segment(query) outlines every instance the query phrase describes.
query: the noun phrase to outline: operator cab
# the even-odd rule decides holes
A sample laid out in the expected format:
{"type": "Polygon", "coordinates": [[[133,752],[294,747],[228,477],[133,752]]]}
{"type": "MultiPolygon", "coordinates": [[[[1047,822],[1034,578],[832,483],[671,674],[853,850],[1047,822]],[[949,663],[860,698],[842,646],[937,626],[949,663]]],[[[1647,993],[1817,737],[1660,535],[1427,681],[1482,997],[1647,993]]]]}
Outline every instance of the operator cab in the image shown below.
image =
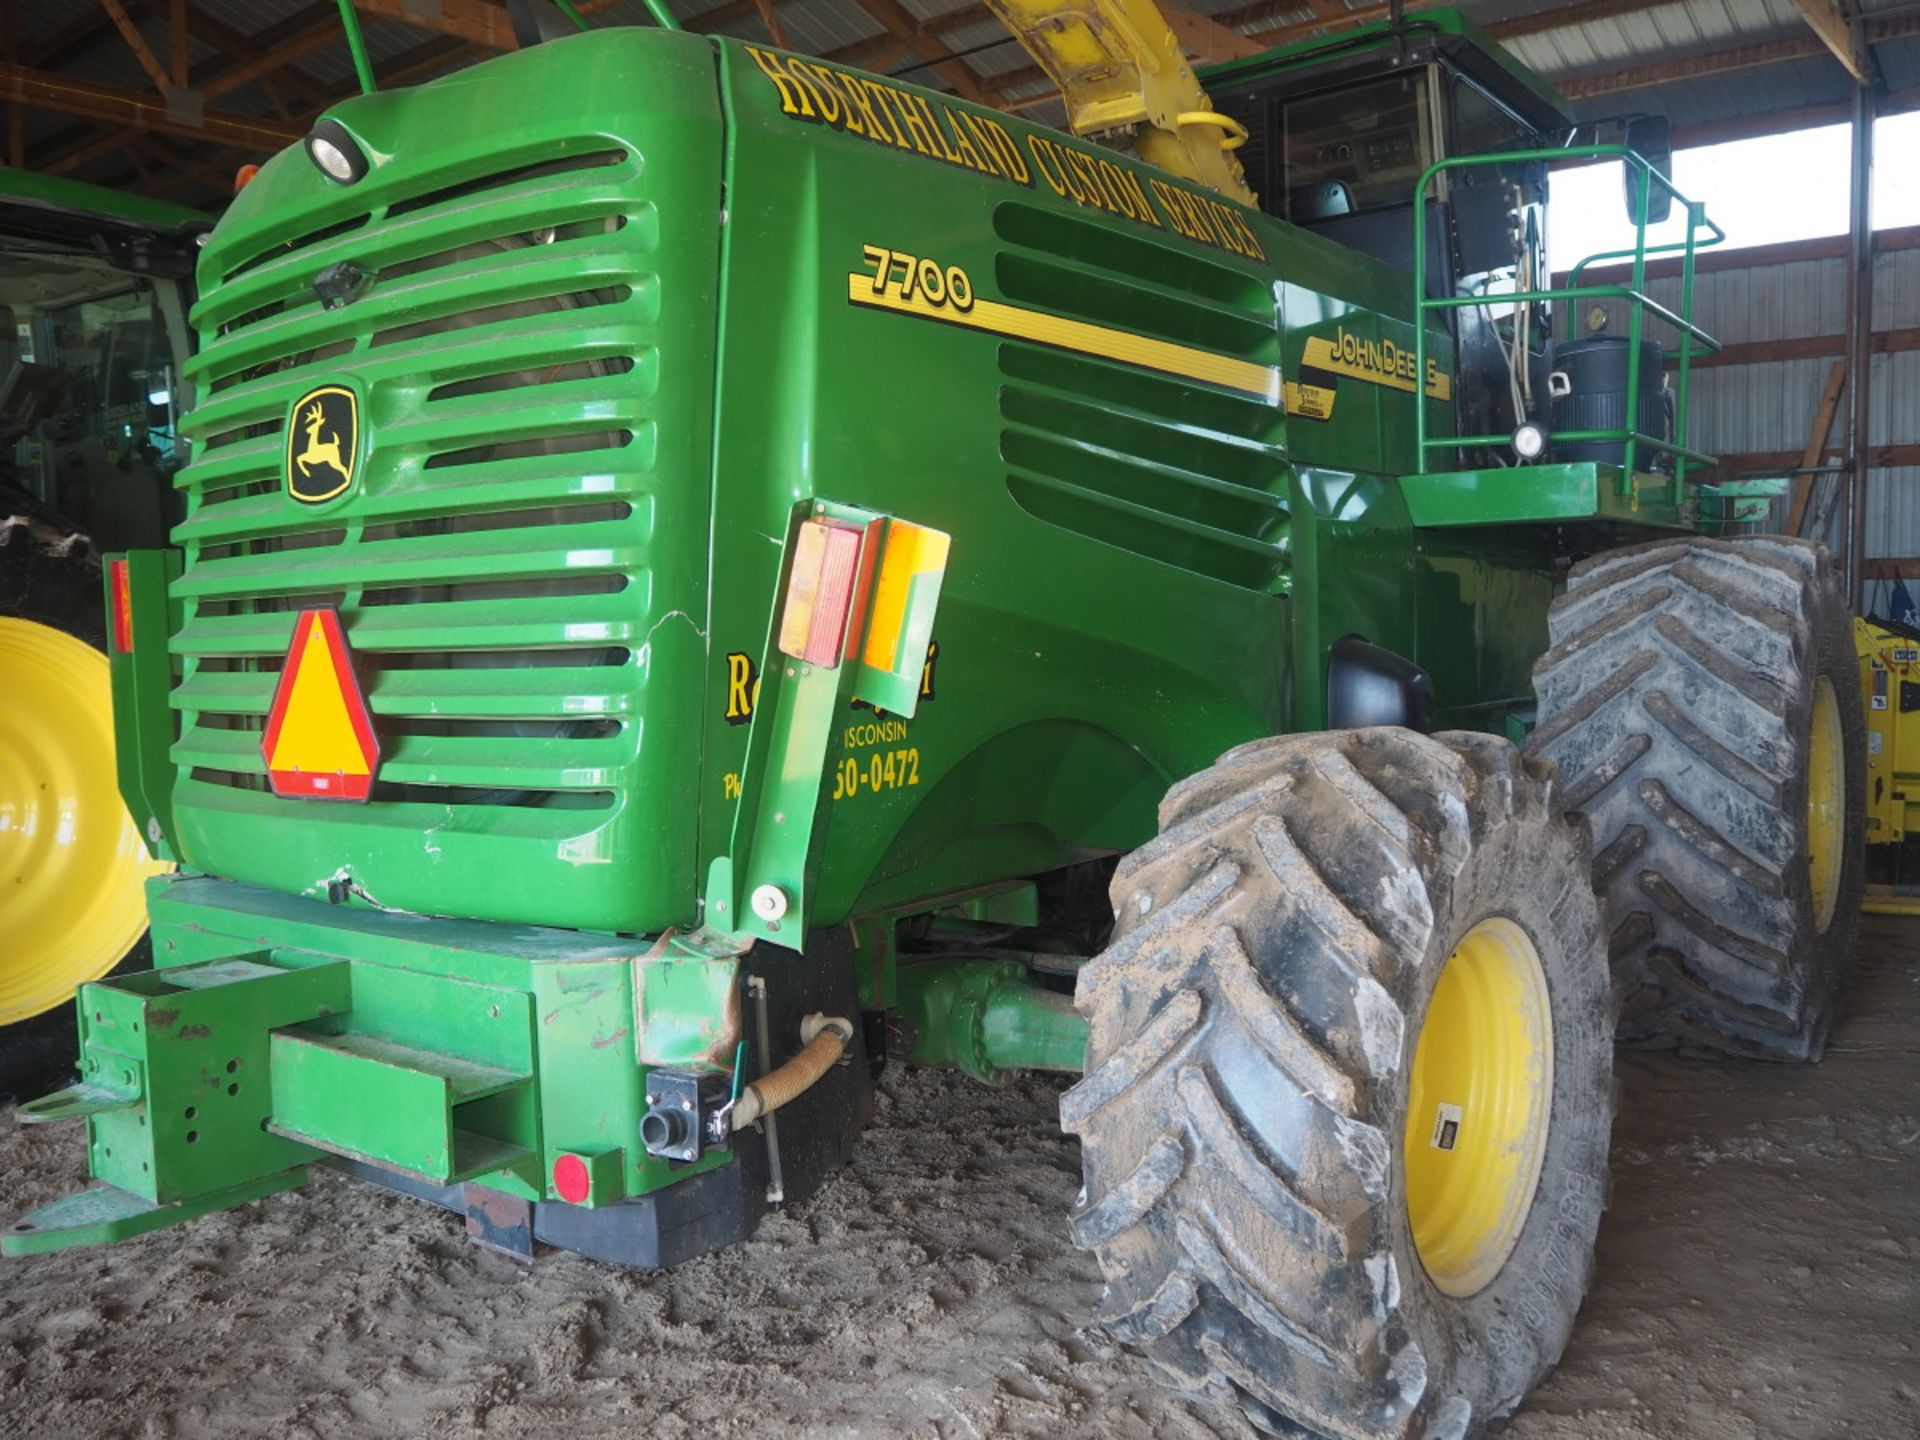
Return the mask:
{"type": "MultiPolygon", "coordinates": [[[[1314,40],[1206,72],[1203,79],[1217,107],[1246,126],[1250,137],[1237,155],[1266,212],[1412,273],[1415,192],[1428,165],[1454,156],[1557,147],[1568,142],[1576,121],[1558,98],[1456,11],[1434,10],[1385,26],[1314,40]]],[[[1546,162],[1537,161],[1441,173],[1427,192],[1425,277],[1428,294],[1481,294],[1543,288],[1547,282],[1545,243],[1546,162]]],[[[1460,373],[1461,434],[1510,430],[1518,421],[1516,393],[1546,393],[1550,318],[1544,305],[1498,313],[1479,308],[1451,311],[1460,373]],[[1521,372],[1520,384],[1508,384],[1509,369],[1521,372]]]]}
{"type": "MultiPolygon", "coordinates": [[[[1238,155],[1265,211],[1407,270],[1413,269],[1411,216],[1415,190],[1426,167],[1443,157],[1551,147],[1566,143],[1576,123],[1561,101],[1462,16],[1439,9],[1400,23],[1312,41],[1208,72],[1206,80],[1217,107],[1247,126],[1250,138],[1238,155]]],[[[1545,200],[1545,165],[1457,172],[1439,178],[1427,203],[1448,210],[1451,225],[1433,227],[1429,272],[1458,278],[1516,267],[1526,240],[1541,241],[1539,208],[1545,200]]]]}

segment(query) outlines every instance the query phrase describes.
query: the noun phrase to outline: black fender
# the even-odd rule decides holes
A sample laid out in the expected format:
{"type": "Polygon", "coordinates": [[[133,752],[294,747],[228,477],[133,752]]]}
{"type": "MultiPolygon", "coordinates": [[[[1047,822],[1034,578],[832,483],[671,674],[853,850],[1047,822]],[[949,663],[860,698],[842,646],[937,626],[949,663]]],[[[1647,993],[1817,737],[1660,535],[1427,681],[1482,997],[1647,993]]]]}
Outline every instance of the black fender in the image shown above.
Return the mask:
{"type": "Polygon", "coordinates": [[[1335,642],[1330,650],[1326,686],[1326,724],[1331,729],[1393,725],[1431,734],[1435,726],[1436,701],[1432,678],[1415,662],[1352,633],[1335,642]]]}

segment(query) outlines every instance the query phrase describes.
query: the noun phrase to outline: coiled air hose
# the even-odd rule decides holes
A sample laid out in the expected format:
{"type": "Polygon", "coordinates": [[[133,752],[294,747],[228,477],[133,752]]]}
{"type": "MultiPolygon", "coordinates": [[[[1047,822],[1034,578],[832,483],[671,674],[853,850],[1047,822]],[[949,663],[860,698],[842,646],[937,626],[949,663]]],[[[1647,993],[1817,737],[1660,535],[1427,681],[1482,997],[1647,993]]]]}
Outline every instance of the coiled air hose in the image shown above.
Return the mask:
{"type": "Polygon", "coordinates": [[[840,1060],[853,1036],[853,1025],[848,1019],[815,1013],[804,1018],[801,1028],[803,1049],[779,1067],[746,1086],[738,1101],[731,1107],[731,1130],[738,1131],[788,1104],[813,1086],[840,1060]]]}

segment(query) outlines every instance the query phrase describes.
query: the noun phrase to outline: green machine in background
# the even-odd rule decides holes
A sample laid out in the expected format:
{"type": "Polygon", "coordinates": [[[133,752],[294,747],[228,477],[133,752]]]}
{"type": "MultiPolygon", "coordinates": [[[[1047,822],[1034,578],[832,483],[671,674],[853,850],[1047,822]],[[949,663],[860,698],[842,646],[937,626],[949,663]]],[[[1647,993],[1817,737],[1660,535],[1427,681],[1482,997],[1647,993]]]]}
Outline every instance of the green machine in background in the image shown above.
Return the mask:
{"type": "Polygon", "coordinates": [[[29,1098],[71,1071],[75,1036],[73,998],[78,986],[121,967],[146,968],[144,880],[160,870],[129,820],[114,782],[112,707],[101,594],[101,552],[162,545],[181,508],[169,482],[180,463],[176,418],[186,402],[180,375],[192,348],[187,320],[196,237],[212,227],[211,216],[55,177],[0,167],[0,758],[0,1082],[0,1099],[29,1098]]]}
{"type": "MultiPolygon", "coordinates": [[[[1108,1274],[1107,1322],[1189,1385],[1237,1395],[1261,1424],[1334,1436],[1461,1436],[1512,1410],[1566,1343],[1603,1203],[1616,983],[1629,1037],[1696,1050],[1815,1058],[1840,1000],[1860,886],[1861,719],[1842,602],[1824,553],[1780,539],[1720,537],[1754,502],[1700,483],[1641,326],[1665,323],[1685,363],[1712,340],[1644,297],[1645,222],[1627,286],[1550,288],[1542,258],[1547,162],[1573,127],[1560,102],[1457,16],[1443,10],[1241,63],[1209,77],[1220,111],[1180,125],[1239,129],[1253,208],[1125,154],[913,87],[717,37],[620,29],[546,42],[420,88],[343,101],[242,191],[201,252],[185,516],[168,549],[131,552],[115,602],[122,793],[181,868],[148,888],[156,968],[85,988],[80,1081],[21,1117],[85,1120],[94,1187],[21,1218],[4,1236],[14,1256],[125,1237],[294,1186],[319,1162],[449,1207],[486,1243],[665,1266],[745,1236],[768,1207],[803,1199],[852,1147],[883,1061],[1086,1072],[1062,1100],[1088,1174],[1070,1229],[1108,1274]],[[1555,356],[1554,302],[1575,296],[1632,312],[1615,383],[1555,356]]],[[[1622,142],[1638,217],[1656,221],[1672,186],[1622,142]]],[[[1712,232],[1699,207],[1674,196],[1684,263],[1712,232]]]]}

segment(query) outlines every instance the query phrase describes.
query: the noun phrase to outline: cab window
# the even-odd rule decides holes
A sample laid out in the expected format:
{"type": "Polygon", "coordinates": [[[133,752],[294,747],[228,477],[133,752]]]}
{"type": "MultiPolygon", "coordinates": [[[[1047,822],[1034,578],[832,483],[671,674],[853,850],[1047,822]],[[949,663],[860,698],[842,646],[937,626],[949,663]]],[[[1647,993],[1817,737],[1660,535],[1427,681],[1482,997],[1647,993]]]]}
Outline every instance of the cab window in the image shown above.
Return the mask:
{"type": "Polygon", "coordinates": [[[1310,222],[1410,203],[1417,179],[1433,157],[1423,71],[1284,102],[1281,107],[1284,161],[1283,217],[1298,222],[1310,222]]]}
{"type": "Polygon", "coordinates": [[[1449,155],[1473,155],[1527,148],[1531,138],[1527,127],[1473,84],[1457,77],[1452,81],[1451,132],[1449,155]]]}

